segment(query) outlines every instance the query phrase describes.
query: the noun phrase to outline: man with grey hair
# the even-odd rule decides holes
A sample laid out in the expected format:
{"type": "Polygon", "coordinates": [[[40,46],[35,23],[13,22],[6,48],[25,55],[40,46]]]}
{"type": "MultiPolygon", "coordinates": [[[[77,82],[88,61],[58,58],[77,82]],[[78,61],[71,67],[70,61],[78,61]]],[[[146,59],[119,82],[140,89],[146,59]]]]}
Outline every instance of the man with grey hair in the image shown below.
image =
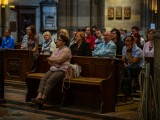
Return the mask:
{"type": "Polygon", "coordinates": [[[116,55],[116,47],[115,43],[111,40],[111,32],[107,31],[104,33],[104,41],[99,45],[97,47],[92,53],[92,56],[103,57],[115,57],[116,55]]]}

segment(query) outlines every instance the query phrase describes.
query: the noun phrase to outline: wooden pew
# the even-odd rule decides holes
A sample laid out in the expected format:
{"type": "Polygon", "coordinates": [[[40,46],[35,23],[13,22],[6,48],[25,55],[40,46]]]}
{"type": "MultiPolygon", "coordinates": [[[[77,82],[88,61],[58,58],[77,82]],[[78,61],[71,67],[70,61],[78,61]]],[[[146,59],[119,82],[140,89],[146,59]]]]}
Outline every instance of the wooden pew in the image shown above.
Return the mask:
{"type": "MultiPolygon", "coordinates": [[[[77,57],[73,57],[71,62],[74,63],[76,63],[82,67],[81,77],[71,79],[70,81],[70,86],[68,90],[66,89],[65,88],[64,93],[63,106],[73,105],[74,106],[86,106],[91,108],[98,109],[102,113],[115,111],[115,63],[114,65],[115,60],[113,59],[107,58],[89,57],[85,57],[75,56],[77,57]]],[[[68,85],[69,83],[68,81],[65,81],[64,85],[68,85]]]]}
{"type": "MultiPolygon", "coordinates": [[[[68,90],[64,89],[64,92],[62,102],[63,106],[74,105],[87,106],[93,108],[99,109],[101,113],[110,112],[116,111],[115,110],[115,59],[106,58],[90,57],[80,57],[77,56],[73,57],[71,62],[79,64],[82,68],[81,76],[84,76],[80,78],[74,78],[70,80],[70,87],[68,90]]],[[[49,68],[49,65],[47,65],[46,57],[49,57],[45,55],[40,55],[38,59],[38,69],[35,71],[38,73],[31,73],[26,76],[27,90],[26,101],[30,101],[32,97],[33,98],[36,97],[38,88],[39,80],[49,68]]],[[[67,86],[69,81],[65,81],[65,85],[67,86]]],[[[61,101],[61,99],[58,100],[61,101]]],[[[60,96],[63,94],[59,95],[60,96]]]]}
{"type": "Polygon", "coordinates": [[[50,56],[48,55],[42,55],[40,54],[37,60],[37,67],[35,71],[33,72],[29,71],[26,75],[27,92],[26,97],[26,102],[32,101],[31,100],[31,99],[36,97],[37,95],[37,89],[38,89],[41,77],[44,76],[45,72],[47,72],[49,70],[50,66],[48,63],[46,58],[50,56]]]}
{"type": "Polygon", "coordinates": [[[4,52],[5,52],[2,48],[0,51],[0,104],[5,103],[6,103],[4,92],[4,63],[3,65],[4,61],[3,59],[4,57],[4,52]]]}
{"type": "Polygon", "coordinates": [[[26,72],[31,70],[31,66],[33,65],[33,57],[30,56],[32,56],[32,52],[27,50],[15,49],[4,49],[4,59],[3,57],[4,63],[4,77],[5,79],[14,80],[24,81],[25,79],[26,72]]]}

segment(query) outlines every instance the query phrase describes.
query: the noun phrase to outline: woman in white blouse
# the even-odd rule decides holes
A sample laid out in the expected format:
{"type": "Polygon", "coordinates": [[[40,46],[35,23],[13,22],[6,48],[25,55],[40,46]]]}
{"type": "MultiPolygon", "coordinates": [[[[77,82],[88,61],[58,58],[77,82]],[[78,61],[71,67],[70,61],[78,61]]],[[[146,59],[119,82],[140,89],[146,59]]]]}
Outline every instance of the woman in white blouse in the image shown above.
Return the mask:
{"type": "Polygon", "coordinates": [[[154,31],[155,30],[152,29],[148,30],[147,34],[148,32],[148,42],[145,43],[143,48],[144,56],[145,57],[154,57],[154,31]]]}

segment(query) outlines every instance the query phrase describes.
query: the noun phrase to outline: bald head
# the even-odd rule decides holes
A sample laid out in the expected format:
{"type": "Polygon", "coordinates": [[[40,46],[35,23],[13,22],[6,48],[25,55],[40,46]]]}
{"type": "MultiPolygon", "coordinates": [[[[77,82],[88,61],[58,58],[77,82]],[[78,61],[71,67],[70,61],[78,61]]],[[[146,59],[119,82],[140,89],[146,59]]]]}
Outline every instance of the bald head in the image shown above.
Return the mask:
{"type": "Polygon", "coordinates": [[[104,38],[105,42],[107,42],[108,43],[111,39],[111,32],[110,31],[106,31],[104,34],[104,38]]]}

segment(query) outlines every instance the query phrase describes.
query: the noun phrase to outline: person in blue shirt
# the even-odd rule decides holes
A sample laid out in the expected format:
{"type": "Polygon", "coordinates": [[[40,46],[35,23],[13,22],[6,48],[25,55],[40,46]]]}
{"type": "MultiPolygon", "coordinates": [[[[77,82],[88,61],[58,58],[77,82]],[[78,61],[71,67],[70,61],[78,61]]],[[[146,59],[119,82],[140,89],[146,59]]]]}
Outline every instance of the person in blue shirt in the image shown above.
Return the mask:
{"type": "Polygon", "coordinates": [[[0,47],[1,48],[14,48],[14,39],[11,35],[11,33],[9,29],[5,29],[5,36],[2,41],[2,43],[0,47]]]}
{"type": "Polygon", "coordinates": [[[111,39],[111,32],[105,32],[104,37],[104,41],[98,45],[97,45],[95,50],[93,51],[92,52],[92,56],[103,57],[110,57],[114,58],[116,55],[116,48],[117,48],[115,44],[111,39]]]}
{"type": "Polygon", "coordinates": [[[99,48],[99,47],[97,46],[102,45],[100,44],[104,42],[104,38],[102,34],[102,31],[100,29],[96,29],[95,32],[96,38],[95,42],[94,49],[95,50],[99,48]]]}
{"type": "Polygon", "coordinates": [[[144,60],[144,56],[143,51],[139,48],[135,42],[135,40],[133,36],[127,36],[125,40],[125,45],[122,50],[122,60],[124,63],[124,78],[122,82],[122,90],[124,94],[129,95],[132,91],[134,86],[138,87],[138,79],[137,79],[139,74],[142,69],[144,60]]]}

